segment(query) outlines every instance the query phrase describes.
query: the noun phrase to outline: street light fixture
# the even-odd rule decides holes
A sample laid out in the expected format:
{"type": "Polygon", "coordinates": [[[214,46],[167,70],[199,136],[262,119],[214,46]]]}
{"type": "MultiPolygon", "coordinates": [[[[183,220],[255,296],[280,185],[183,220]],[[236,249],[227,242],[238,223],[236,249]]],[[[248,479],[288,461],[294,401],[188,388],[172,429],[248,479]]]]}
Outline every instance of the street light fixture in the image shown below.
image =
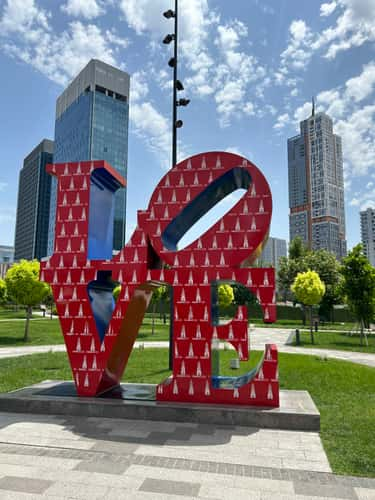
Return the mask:
{"type": "Polygon", "coordinates": [[[184,87],[180,80],[178,80],[177,79],[176,84],[177,91],[183,91],[184,89],[184,87]]]}
{"type": "Polygon", "coordinates": [[[163,43],[166,44],[168,44],[172,42],[174,39],[174,34],[169,34],[163,39],[163,43]]]}
{"type": "Polygon", "coordinates": [[[176,104],[178,106],[184,106],[184,107],[188,105],[190,103],[190,99],[189,99],[182,98],[178,100],[176,104]]]}
{"type": "Polygon", "coordinates": [[[163,14],[164,17],[168,19],[172,18],[176,16],[175,12],[173,10],[169,9],[170,10],[165,11],[163,14]]]}

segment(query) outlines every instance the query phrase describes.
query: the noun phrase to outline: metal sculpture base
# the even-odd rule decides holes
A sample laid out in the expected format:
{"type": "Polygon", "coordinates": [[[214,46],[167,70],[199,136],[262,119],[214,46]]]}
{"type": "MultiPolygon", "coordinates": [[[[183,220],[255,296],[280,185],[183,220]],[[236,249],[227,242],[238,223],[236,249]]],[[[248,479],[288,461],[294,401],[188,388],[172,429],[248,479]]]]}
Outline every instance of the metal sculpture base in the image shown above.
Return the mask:
{"type": "Polygon", "coordinates": [[[225,405],[213,405],[155,402],[155,391],[156,385],[148,384],[123,384],[112,391],[95,398],[81,398],[77,396],[73,382],[51,381],[44,382],[9,393],[0,394],[0,411],[9,412],[106,418],[137,419],[146,420],[203,423],[217,425],[236,425],[253,427],[311,431],[320,431],[320,414],[311,397],[307,391],[280,391],[280,408],[271,408],[225,405]]]}

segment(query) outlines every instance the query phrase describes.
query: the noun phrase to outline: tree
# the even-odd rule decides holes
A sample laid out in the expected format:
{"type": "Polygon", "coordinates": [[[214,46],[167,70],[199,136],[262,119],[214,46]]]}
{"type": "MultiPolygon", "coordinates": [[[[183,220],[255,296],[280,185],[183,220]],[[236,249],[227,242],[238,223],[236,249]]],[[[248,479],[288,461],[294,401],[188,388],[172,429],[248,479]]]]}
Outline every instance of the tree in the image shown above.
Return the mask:
{"type": "Polygon", "coordinates": [[[312,307],[320,303],[325,293],[325,285],[320,279],[319,275],[314,271],[309,270],[309,271],[302,273],[298,273],[292,286],[292,290],[298,301],[305,305],[310,307],[310,329],[311,341],[314,345],[312,314],[312,307]]]}
{"type": "Polygon", "coordinates": [[[346,258],[342,260],[341,272],[343,276],[342,291],[350,308],[360,324],[360,339],[362,345],[363,343],[364,327],[369,325],[375,316],[375,268],[369,262],[363,253],[361,243],[353,248],[346,258]]]}
{"type": "Polygon", "coordinates": [[[334,254],[326,250],[316,250],[307,253],[304,259],[307,268],[315,271],[319,275],[320,279],[324,282],[326,289],[325,293],[319,307],[319,314],[328,320],[332,320],[333,305],[338,304],[341,299],[341,289],[340,284],[342,280],[342,276],[340,272],[340,265],[334,254]]]}
{"type": "Polygon", "coordinates": [[[302,237],[296,236],[290,243],[288,253],[290,259],[300,259],[304,257],[308,252],[308,248],[307,247],[301,238],[302,237]]]}
{"type": "Polygon", "coordinates": [[[116,302],[120,293],[121,289],[121,285],[117,285],[113,290],[113,297],[115,301],[116,302]]]}
{"type": "Polygon", "coordinates": [[[26,318],[24,336],[25,343],[29,337],[29,321],[32,314],[32,308],[42,302],[44,298],[48,295],[50,288],[48,284],[39,281],[39,273],[40,265],[37,260],[30,261],[22,260],[20,262],[12,265],[7,272],[5,279],[7,290],[10,297],[17,303],[26,307],[26,318]]]}
{"type": "Polygon", "coordinates": [[[218,298],[219,306],[224,308],[229,306],[229,305],[233,303],[234,299],[234,295],[233,288],[228,284],[223,283],[225,284],[220,284],[218,288],[218,298]]]}
{"type": "Polygon", "coordinates": [[[154,335],[155,331],[155,323],[156,309],[158,304],[160,309],[160,307],[162,300],[167,301],[169,298],[169,290],[167,286],[163,285],[153,290],[152,299],[151,297],[152,313],[152,327],[151,334],[154,335]]]}
{"type": "Polygon", "coordinates": [[[326,250],[308,250],[304,245],[301,239],[297,237],[290,243],[289,250],[289,258],[284,257],[280,258],[278,276],[278,286],[284,300],[293,299],[290,293],[291,287],[296,277],[299,272],[305,272],[309,269],[314,270],[320,277],[326,287],[326,292],[320,306],[319,313],[329,319],[332,315],[333,305],[340,302],[340,282],[342,278],[340,272],[340,266],[333,253],[326,250]]]}
{"type": "Polygon", "coordinates": [[[7,300],[7,290],[5,281],[2,279],[0,279],[0,304],[4,304],[7,300]]]}
{"type": "Polygon", "coordinates": [[[252,305],[257,304],[257,300],[255,295],[245,286],[237,283],[232,285],[232,287],[234,295],[234,303],[237,305],[252,305]]]}
{"type": "Polygon", "coordinates": [[[307,266],[305,261],[303,257],[294,259],[294,258],[281,257],[279,260],[279,268],[277,278],[278,286],[281,293],[284,301],[293,299],[291,292],[291,287],[298,273],[301,272],[307,271],[307,266]]]}
{"type": "Polygon", "coordinates": [[[53,311],[55,304],[53,294],[51,289],[49,289],[49,292],[44,299],[44,303],[50,310],[50,318],[52,321],[53,317],[53,311]]]}

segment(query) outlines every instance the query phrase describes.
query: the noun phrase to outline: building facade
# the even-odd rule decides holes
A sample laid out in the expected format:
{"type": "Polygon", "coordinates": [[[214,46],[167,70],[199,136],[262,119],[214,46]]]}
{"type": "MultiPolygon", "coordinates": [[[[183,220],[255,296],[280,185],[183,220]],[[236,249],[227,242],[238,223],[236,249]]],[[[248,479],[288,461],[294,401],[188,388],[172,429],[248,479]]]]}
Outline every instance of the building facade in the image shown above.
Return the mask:
{"type": "MultiPolygon", "coordinates": [[[[126,179],[127,175],[129,96],[129,88],[130,78],[128,74],[98,60],[91,60],[59,97],[56,104],[55,139],[54,163],[58,163],[85,160],[105,160],[113,167],[126,179]]],[[[114,250],[120,250],[125,244],[126,206],[126,188],[116,193],[115,199],[113,245],[114,250]]],[[[48,236],[48,255],[53,254],[54,232],[56,209],[57,183],[53,178],[51,188],[50,221],[48,236]]]]}
{"type": "Polygon", "coordinates": [[[282,239],[271,237],[270,236],[263,250],[261,255],[258,260],[261,265],[266,266],[270,265],[271,266],[278,270],[279,266],[279,261],[280,257],[287,257],[287,245],[286,240],[282,239]]]}
{"type": "Polygon", "coordinates": [[[313,111],[311,116],[300,123],[300,135],[288,139],[288,160],[290,241],[299,235],[310,249],[325,249],[334,253],[339,260],[346,255],[346,240],[344,198],[343,163],[341,138],[333,133],[332,119],[324,113],[315,113],[313,105],[313,111]]]}
{"type": "Polygon", "coordinates": [[[51,183],[51,178],[46,172],[46,165],[53,162],[53,157],[54,143],[50,140],[44,139],[24,160],[19,176],[18,198],[17,207],[15,236],[14,255],[15,260],[25,259],[30,260],[35,259],[39,260],[47,254],[47,242],[49,222],[49,214],[51,183]]]}
{"type": "Polygon", "coordinates": [[[5,276],[7,271],[11,265],[14,261],[14,247],[10,246],[2,245],[0,245],[0,277],[2,280],[5,276]]]}
{"type": "Polygon", "coordinates": [[[372,266],[375,266],[375,208],[369,208],[368,209],[360,212],[361,232],[361,237],[364,253],[368,259],[372,266]]]}

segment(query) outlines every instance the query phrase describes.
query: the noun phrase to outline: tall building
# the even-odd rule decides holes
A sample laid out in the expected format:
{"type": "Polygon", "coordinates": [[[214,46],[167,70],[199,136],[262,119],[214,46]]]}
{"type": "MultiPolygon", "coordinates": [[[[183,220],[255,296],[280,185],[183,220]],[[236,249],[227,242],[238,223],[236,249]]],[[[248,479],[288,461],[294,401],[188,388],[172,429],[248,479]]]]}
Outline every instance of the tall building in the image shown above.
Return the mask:
{"type": "Polygon", "coordinates": [[[364,253],[368,259],[372,266],[375,266],[375,208],[369,208],[368,209],[360,212],[361,232],[361,237],[364,253]]]}
{"type": "Polygon", "coordinates": [[[22,168],[19,175],[19,181],[14,250],[14,259],[17,261],[21,259],[26,259],[30,260],[35,258],[39,260],[47,254],[47,241],[49,222],[49,214],[51,183],[51,178],[46,172],[46,165],[53,161],[54,142],[50,140],[44,139],[24,160],[22,168]]]}
{"type": "Polygon", "coordinates": [[[13,262],[14,260],[14,247],[4,245],[0,245],[0,277],[2,280],[5,276],[7,271],[13,262]]]}
{"type": "Polygon", "coordinates": [[[310,249],[325,249],[334,253],[338,259],[346,255],[343,167],[341,138],[333,133],[332,119],[324,113],[315,113],[313,102],[312,115],[300,123],[300,135],[288,139],[288,158],[290,225],[290,240],[299,235],[310,249]]]}
{"type": "Polygon", "coordinates": [[[280,257],[287,257],[287,245],[286,240],[272,237],[269,238],[258,260],[260,264],[265,266],[270,265],[278,271],[279,265],[279,261],[280,257]]]}
{"type": "MultiPolygon", "coordinates": [[[[126,179],[127,175],[129,91],[130,78],[128,74],[98,60],[91,60],[57,99],[56,107],[54,163],[68,162],[84,160],[105,160],[113,167],[126,179]]],[[[121,189],[116,193],[115,200],[113,248],[118,251],[125,245],[125,229],[126,189],[121,189]]],[[[48,238],[48,255],[53,253],[55,218],[56,214],[57,181],[53,178],[51,190],[50,219],[48,238]]]]}

